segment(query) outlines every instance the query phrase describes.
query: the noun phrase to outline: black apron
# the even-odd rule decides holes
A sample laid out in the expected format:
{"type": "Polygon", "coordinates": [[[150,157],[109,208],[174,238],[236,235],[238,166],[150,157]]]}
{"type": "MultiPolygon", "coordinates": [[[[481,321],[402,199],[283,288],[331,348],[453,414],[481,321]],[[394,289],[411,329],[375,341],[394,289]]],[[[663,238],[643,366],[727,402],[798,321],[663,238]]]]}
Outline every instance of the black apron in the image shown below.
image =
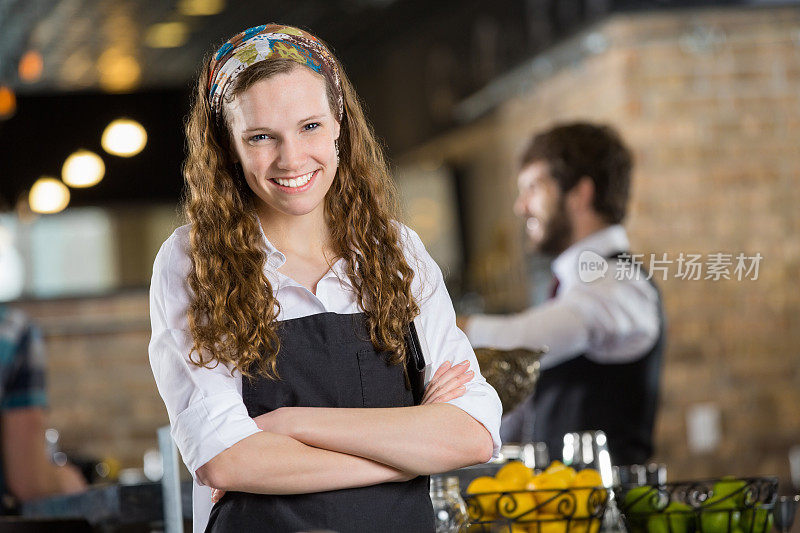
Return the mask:
{"type": "MultiPolygon", "coordinates": [[[[403,365],[387,365],[387,354],[377,352],[371,343],[365,314],[322,313],[280,322],[278,328],[281,345],[277,361],[280,380],[274,381],[261,377],[243,378],[243,399],[250,417],[255,417],[283,406],[351,408],[413,406],[415,394],[406,387],[406,378],[403,365]]],[[[206,532],[290,532],[325,529],[343,533],[364,531],[410,533],[435,531],[434,518],[429,492],[429,476],[420,476],[409,481],[386,483],[365,487],[295,495],[263,495],[229,491],[212,509],[206,532]]],[[[419,374],[411,373],[412,384],[419,374]]]]}

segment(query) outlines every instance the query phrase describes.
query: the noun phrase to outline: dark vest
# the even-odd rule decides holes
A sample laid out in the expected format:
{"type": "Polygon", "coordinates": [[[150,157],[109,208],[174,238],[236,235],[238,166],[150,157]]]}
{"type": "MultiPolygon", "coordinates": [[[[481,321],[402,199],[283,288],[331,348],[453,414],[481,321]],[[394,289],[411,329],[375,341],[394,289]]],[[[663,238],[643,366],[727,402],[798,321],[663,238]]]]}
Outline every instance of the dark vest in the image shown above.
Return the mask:
{"type": "MultiPolygon", "coordinates": [[[[561,458],[563,446],[563,437],[566,433],[600,429],[606,433],[612,462],[616,465],[643,464],[651,457],[653,450],[653,428],[658,399],[660,376],[665,335],[665,322],[660,292],[658,297],[659,333],[655,345],[642,357],[630,363],[614,364],[600,364],[589,359],[583,354],[542,372],[534,394],[535,418],[533,432],[534,440],[546,442],[552,459],[561,458]]],[[[620,260],[621,251],[606,258],[620,260]]],[[[651,279],[651,284],[659,291],[651,279]]]]}

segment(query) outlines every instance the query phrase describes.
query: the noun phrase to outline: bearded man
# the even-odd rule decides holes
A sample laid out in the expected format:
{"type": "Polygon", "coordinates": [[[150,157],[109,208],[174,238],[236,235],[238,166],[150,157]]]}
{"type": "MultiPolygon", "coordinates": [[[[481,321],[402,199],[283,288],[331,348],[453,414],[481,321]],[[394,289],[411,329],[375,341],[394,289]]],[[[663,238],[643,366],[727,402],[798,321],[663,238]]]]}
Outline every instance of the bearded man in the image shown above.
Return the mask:
{"type": "Polygon", "coordinates": [[[612,127],[585,123],[561,124],[534,136],[523,155],[517,179],[519,194],[513,210],[523,219],[533,249],[554,256],[551,268],[554,275],[550,300],[514,315],[475,315],[458,319],[473,346],[506,349],[549,347],[541,362],[542,371],[535,393],[502,420],[501,436],[504,441],[541,441],[547,443],[551,459],[561,458],[565,433],[600,429],[606,433],[613,464],[640,464],[646,462],[653,452],[653,427],[657,404],[664,335],[664,318],[659,290],[632,258],[627,232],[621,225],[628,205],[633,156],[612,127]]]}

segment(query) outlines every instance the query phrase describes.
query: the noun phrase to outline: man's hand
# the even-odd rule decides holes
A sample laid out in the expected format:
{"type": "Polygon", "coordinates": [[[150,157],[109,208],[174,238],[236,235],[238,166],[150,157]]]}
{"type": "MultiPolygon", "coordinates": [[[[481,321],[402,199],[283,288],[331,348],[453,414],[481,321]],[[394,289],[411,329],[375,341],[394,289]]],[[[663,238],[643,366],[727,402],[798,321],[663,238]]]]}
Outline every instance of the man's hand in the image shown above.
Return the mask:
{"type": "Polygon", "coordinates": [[[55,467],[55,475],[61,492],[65,494],[70,494],[79,493],[87,490],[87,483],[85,478],[78,468],[72,464],[68,464],[55,467]]]}
{"type": "Polygon", "coordinates": [[[464,384],[471,380],[474,375],[473,371],[468,371],[469,367],[469,361],[464,361],[452,367],[451,361],[446,361],[437,369],[425,390],[421,404],[423,405],[437,403],[443,403],[461,396],[466,392],[466,388],[464,384]]]}
{"type": "Polygon", "coordinates": [[[34,406],[6,410],[0,413],[0,450],[2,450],[2,464],[6,478],[8,489],[18,500],[25,501],[57,494],[81,492],[86,489],[86,481],[74,465],[57,466],[51,463],[47,455],[45,445],[45,416],[43,407],[34,406]]]}

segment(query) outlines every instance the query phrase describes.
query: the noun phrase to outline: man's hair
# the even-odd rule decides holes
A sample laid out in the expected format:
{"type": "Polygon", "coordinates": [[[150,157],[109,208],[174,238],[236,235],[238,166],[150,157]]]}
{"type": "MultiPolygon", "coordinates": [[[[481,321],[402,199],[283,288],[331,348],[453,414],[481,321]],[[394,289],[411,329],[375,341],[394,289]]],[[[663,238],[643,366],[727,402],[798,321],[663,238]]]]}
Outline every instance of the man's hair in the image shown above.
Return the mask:
{"type": "Polygon", "coordinates": [[[523,154],[521,161],[522,168],[539,161],[547,163],[551,177],[559,184],[561,192],[567,192],[575,186],[582,177],[587,176],[594,182],[595,188],[593,207],[608,223],[619,223],[624,219],[628,202],[633,161],[631,153],[615,130],[609,126],[578,122],[557,125],[546,131],[535,135],[523,154]]]}

